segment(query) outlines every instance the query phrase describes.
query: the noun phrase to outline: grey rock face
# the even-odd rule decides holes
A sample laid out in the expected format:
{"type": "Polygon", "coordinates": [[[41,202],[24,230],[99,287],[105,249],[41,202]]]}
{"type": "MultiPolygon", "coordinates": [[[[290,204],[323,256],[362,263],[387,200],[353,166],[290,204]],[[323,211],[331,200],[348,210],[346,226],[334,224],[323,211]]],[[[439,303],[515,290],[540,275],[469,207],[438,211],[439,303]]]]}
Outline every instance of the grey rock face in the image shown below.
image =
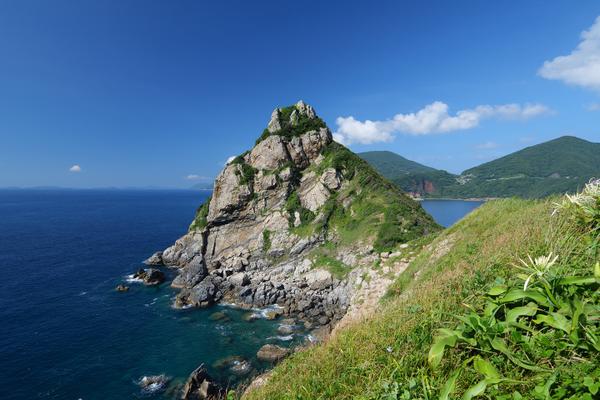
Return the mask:
{"type": "Polygon", "coordinates": [[[198,255],[191,260],[189,264],[179,270],[179,274],[173,281],[171,285],[172,287],[177,288],[193,287],[200,282],[207,276],[208,272],[202,256],[198,255]]]}
{"type": "Polygon", "coordinates": [[[282,137],[277,135],[273,135],[268,137],[255,146],[250,153],[249,158],[249,164],[253,167],[260,170],[271,170],[276,169],[290,160],[287,151],[287,149],[282,137]]]}
{"type": "Polygon", "coordinates": [[[270,133],[274,133],[280,130],[281,130],[280,117],[280,108],[279,110],[278,108],[273,111],[267,128],[270,133]]]}
{"type": "MultiPolygon", "coordinates": [[[[175,301],[177,307],[195,306],[205,307],[222,300],[247,306],[262,307],[278,304],[281,308],[273,314],[295,315],[316,325],[336,321],[343,316],[348,305],[353,286],[347,282],[333,279],[329,272],[316,268],[305,256],[324,242],[325,236],[298,237],[292,228],[301,224],[299,211],[290,214],[287,208],[288,198],[292,192],[297,193],[301,206],[318,214],[320,209],[335,191],[343,187],[343,177],[332,167],[318,174],[316,166],[323,160],[322,150],[332,142],[332,136],[327,128],[309,131],[292,138],[276,135],[281,126],[281,111],[275,109],[268,128],[272,134],[260,142],[248,153],[243,156],[244,167],[239,160],[228,164],[216,178],[205,226],[202,230],[189,232],[164,251],[153,256],[150,260],[179,268],[179,274],[171,286],[181,289],[175,301]]],[[[299,101],[290,118],[295,122],[301,117],[316,118],[315,109],[299,101]]]]}

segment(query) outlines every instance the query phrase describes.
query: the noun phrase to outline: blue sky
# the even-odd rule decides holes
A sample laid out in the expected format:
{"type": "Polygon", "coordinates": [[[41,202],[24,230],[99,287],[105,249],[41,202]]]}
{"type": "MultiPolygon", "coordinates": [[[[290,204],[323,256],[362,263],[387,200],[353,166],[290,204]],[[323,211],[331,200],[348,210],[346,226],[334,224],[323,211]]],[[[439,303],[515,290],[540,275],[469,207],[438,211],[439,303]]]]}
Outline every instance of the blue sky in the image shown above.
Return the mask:
{"type": "Polygon", "coordinates": [[[568,134],[600,142],[600,60],[600,1],[568,1],[414,1],[406,2],[236,1],[41,1],[1,1],[0,7],[0,187],[52,185],[71,187],[139,186],[186,187],[216,175],[228,157],[250,148],[267,123],[273,108],[305,99],[353,151],[386,149],[431,166],[457,172],[532,144],[568,134]]]}

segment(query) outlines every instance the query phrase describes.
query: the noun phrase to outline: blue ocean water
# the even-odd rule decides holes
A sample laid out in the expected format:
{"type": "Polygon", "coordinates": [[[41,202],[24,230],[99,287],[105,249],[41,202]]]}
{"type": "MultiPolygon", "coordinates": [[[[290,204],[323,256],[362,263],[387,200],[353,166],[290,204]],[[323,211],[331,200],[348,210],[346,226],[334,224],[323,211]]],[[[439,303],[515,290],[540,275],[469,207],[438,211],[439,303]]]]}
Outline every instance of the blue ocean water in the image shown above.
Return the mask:
{"type": "Polygon", "coordinates": [[[484,201],[458,200],[425,200],[421,201],[423,208],[441,225],[447,227],[452,225],[469,213],[484,203],[484,201]]]}
{"type": "Polygon", "coordinates": [[[251,360],[257,370],[266,367],[254,359],[256,352],[264,343],[271,342],[283,345],[294,345],[306,339],[300,335],[287,343],[277,337],[277,322],[262,320],[247,322],[243,318],[247,311],[219,306],[204,310],[175,310],[170,307],[175,293],[167,283],[153,288],[131,283],[129,292],[117,293],[114,287],[140,267],[143,260],[157,250],[164,249],[185,232],[197,208],[206,197],[207,193],[188,191],[61,190],[0,190],[0,350],[0,386],[2,399],[72,399],[95,400],[126,399],[146,397],[136,383],[144,375],[166,374],[174,379],[167,392],[148,396],[155,399],[174,398],[176,388],[199,364],[204,363],[213,375],[224,383],[235,383],[237,378],[228,371],[212,365],[221,358],[236,355],[251,360]],[[229,320],[214,321],[209,317],[216,311],[225,311],[229,320]]]}
{"type": "MultiPolygon", "coordinates": [[[[204,310],[173,310],[171,305],[175,292],[168,283],[152,288],[130,283],[130,292],[118,293],[114,288],[140,267],[143,260],[157,250],[164,249],[185,233],[198,205],[207,197],[207,193],[188,191],[58,190],[0,190],[0,358],[1,399],[66,399],[101,400],[143,398],[176,398],[176,390],[192,370],[203,362],[213,375],[225,384],[236,384],[240,378],[213,364],[227,356],[240,356],[251,361],[257,372],[268,366],[255,360],[256,351],[266,342],[290,346],[306,340],[305,335],[296,335],[292,341],[282,341],[277,332],[278,323],[261,319],[248,323],[244,318],[249,311],[219,306],[204,310]],[[137,382],[142,376],[165,374],[173,379],[168,391],[148,396],[141,392],[137,382]],[[217,311],[226,312],[228,320],[213,321],[210,316],[217,311]]],[[[481,203],[475,202],[428,201],[422,204],[442,225],[450,225],[481,203]]]]}

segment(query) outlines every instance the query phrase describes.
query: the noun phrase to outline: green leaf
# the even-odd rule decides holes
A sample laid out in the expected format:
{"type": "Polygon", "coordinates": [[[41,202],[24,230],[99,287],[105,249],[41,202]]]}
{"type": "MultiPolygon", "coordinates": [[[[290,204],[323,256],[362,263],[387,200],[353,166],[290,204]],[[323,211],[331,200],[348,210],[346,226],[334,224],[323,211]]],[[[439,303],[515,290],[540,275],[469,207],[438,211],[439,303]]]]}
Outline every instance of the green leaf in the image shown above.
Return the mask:
{"type": "Polygon", "coordinates": [[[600,382],[595,382],[595,380],[591,377],[590,376],[586,376],[583,381],[584,384],[588,389],[591,394],[596,395],[598,392],[600,388],[600,382]]]}
{"type": "Polygon", "coordinates": [[[600,283],[600,262],[597,262],[594,267],[594,276],[596,280],[596,281],[600,283]]]}
{"type": "Polygon", "coordinates": [[[501,298],[498,300],[502,303],[506,303],[513,302],[519,300],[529,299],[533,300],[539,304],[547,307],[551,305],[551,304],[547,297],[543,294],[533,289],[527,290],[526,291],[519,289],[512,289],[501,298]]]}
{"type": "Polygon", "coordinates": [[[511,309],[506,312],[506,323],[512,323],[516,322],[519,317],[524,316],[533,316],[537,313],[538,309],[537,305],[532,302],[527,305],[520,307],[516,307],[511,309]]]}
{"type": "Polygon", "coordinates": [[[506,292],[508,288],[507,287],[506,285],[499,285],[491,288],[487,293],[488,295],[493,296],[497,296],[506,292]]]}
{"type": "Polygon", "coordinates": [[[448,400],[450,395],[454,392],[456,384],[456,381],[462,370],[463,369],[459,369],[448,379],[442,388],[440,393],[439,400],[448,400]]]}
{"type": "Polygon", "coordinates": [[[567,277],[560,280],[559,283],[561,285],[584,285],[595,284],[597,279],[593,276],[584,277],[578,276],[573,276],[571,277],[567,277]]]}
{"type": "Polygon", "coordinates": [[[514,355],[507,347],[505,342],[501,338],[495,337],[490,343],[493,348],[507,356],[507,358],[515,364],[525,369],[533,371],[545,371],[545,369],[524,362],[514,355]]]}
{"type": "Polygon", "coordinates": [[[486,380],[483,380],[470,387],[463,395],[462,399],[465,400],[470,400],[474,397],[484,393],[487,386],[487,384],[486,380]]]}
{"type": "Polygon", "coordinates": [[[552,312],[547,315],[539,315],[534,321],[535,323],[540,324],[542,323],[549,326],[563,331],[569,334],[571,330],[571,325],[569,321],[566,317],[558,313],[552,312]]]}
{"type": "Polygon", "coordinates": [[[478,356],[476,356],[473,362],[474,369],[479,373],[484,375],[486,379],[499,379],[500,375],[492,363],[478,356]]]}
{"type": "Polygon", "coordinates": [[[444,352],[446,346],[454,347],[458,338],[458,332],[453,330],[445,329],[438,329],[432,345],[429,352],[428,359],[429,364],[435,369],[440,363],[442,359],[444,352]]]}
{"type": "Polygon", "coordinates": [[[573,343],[577,345],[580,341],[579,334],[579,318],[583,315],[584,309],[584,303],[579,299],[577,298],[573,300],[571,306],[572,312],[571,329],[570,338],[573,343]]]}

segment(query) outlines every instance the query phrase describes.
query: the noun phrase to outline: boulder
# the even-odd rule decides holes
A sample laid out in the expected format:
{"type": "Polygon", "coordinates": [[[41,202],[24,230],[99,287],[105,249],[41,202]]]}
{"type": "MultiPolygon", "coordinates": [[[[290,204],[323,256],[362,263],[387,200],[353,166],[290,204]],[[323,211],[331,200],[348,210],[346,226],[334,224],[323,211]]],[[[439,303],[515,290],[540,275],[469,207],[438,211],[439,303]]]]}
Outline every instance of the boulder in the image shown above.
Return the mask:
{"type": "Polygon", "coordinates": [[[306,282],[311,289],[316,290],[322,290],[326,288],[332,286],[333,280],[331,273],[325,270],[318,269],[309,272],[305,276],[306,282]]]}
{"type": "Polygon", "coordinates": [[[140,269],[133,275],[134,279],[138,279],[142,280],[144,284],[148,286],[157,285],[165,281],[165,276],[163,272],[157,269],[153,268],[149,268],[147,269],[140,269]]]}
{"type": "Polygon", "coordinates": [[[183,389],[181,399],[184,400],[196,400],[217,399],[222,398],[224,391],[209,375],[204,365],[201,365],[191,373],[186,382],[183,389]]]}
{"type": "Polygon", "coordinates": [[[215,299],[215,296],[217,292],[217,288],[213,281],[209,276],[201,282],[195,285],[189,292],[187,299],[188,303],[195,306],[200,307],[206,307],[212,305],[215,299]]]}
{"type": "Polygon", "coordinates": [[[340,188],[341,184],[340,176],[337,171],[333,168],[327,168],[321,176],[320,181],[322,184],[330,190],[336,190],[340,188]]]}
{"type": "Polygon", "coordinates": [[[156,252],[154,254],[144,261],[144,264],[149,265],[162,265],[163,263],[162,256],[162,252],[160,251],[156,252]]]}
{"type": "Polygon", "coordinates": [[[129,287],[123,284],[118,284],[115,290],[118,292],[127,292],[129,289],[129,287]]]}
{"type": "Polygon", "coordinates": [[[244,286],[250,284],[250,280],[247,274],[243,272],[239,272],[232,275],[228,278],[229,282],[235,286],[239,287],[244,286]]]}
{"type": "Polygon", "coordinates": [[[202,256],[195,256],[189,264],[179,270],[179,275],[175,278],[171,284],[172,287],[177,288],[192,287],[203,280],[208,274],[208,271],[204,262],[202,256]]]}
{"type": "Polygon", "coordinates": [[[290,350],[286,348],[280,346],[269,344],[265,344],[267,345],[262,346],[257,353],[257,358],[263,361],[276,362],[284,358],[290,354],[290,350]]]}

